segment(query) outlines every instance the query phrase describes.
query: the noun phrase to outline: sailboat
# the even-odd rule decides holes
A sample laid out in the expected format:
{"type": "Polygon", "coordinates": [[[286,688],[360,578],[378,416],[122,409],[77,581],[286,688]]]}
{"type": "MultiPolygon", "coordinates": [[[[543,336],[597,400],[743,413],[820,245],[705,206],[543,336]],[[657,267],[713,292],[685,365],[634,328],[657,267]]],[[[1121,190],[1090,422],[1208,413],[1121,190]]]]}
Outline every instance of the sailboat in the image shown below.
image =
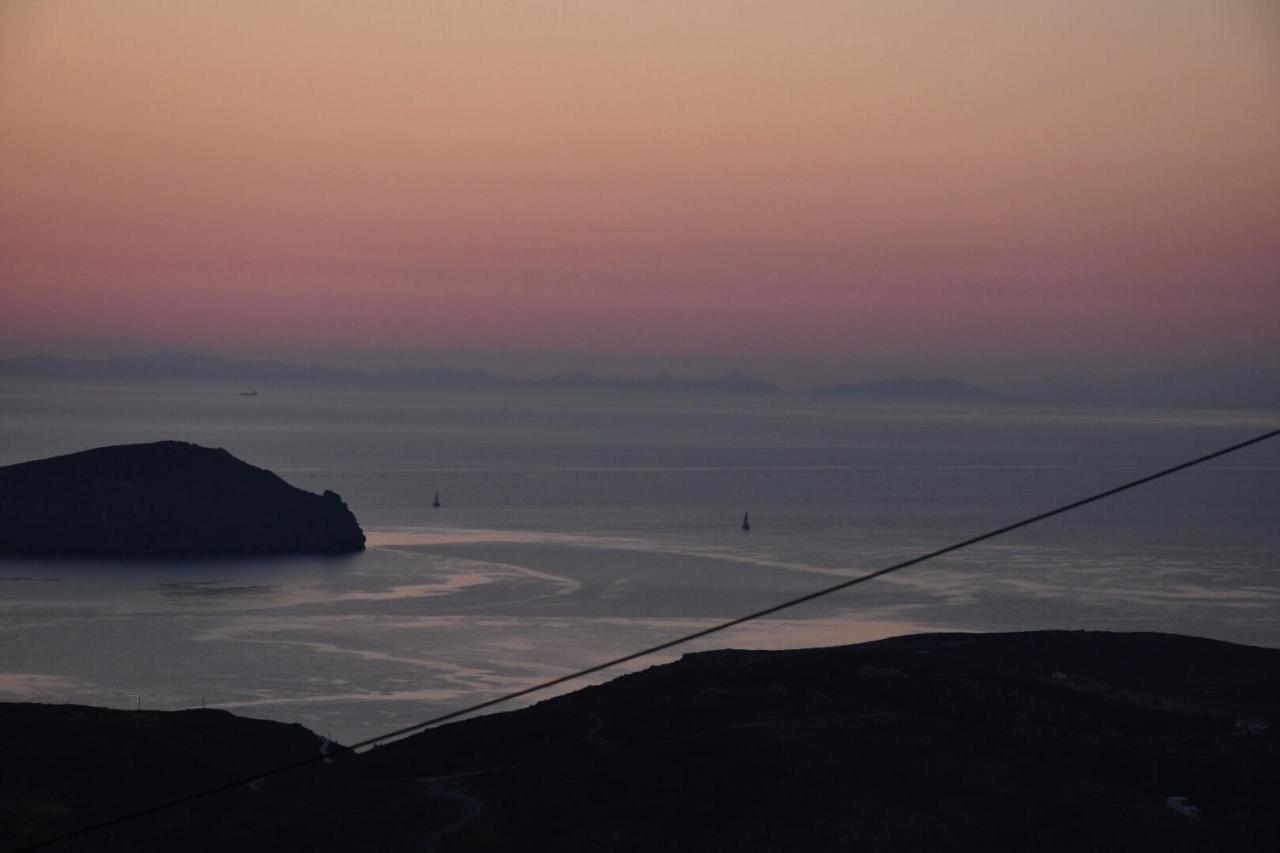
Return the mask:
{"type": "Polygon", "coordinates": [[[749,519],[749,512],[744,512],[744,516],[741,525],[741,530],[745,533],[751,531],[751,525],[749,519]]]}
{"type": "Polygon", "coordinates": [[[433,508],[440,508],[441,504],[438,492],[434,494],[432,505],[433,508]]]}

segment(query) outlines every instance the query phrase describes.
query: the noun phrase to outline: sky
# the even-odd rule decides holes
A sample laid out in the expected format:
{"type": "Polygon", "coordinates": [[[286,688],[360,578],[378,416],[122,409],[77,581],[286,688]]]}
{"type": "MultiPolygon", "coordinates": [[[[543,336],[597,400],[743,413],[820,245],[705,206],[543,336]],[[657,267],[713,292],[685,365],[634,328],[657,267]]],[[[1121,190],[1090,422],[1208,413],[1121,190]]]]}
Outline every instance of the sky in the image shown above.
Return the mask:
{"type": "Polygon", "coordinates": [[[903,371],[968,376],[1280,364],[1280,11],[1271,0],[1078,0],[1068,3],[888,0],[489,2],[485,0],[173,3],[169,0],[0,0],[0,337],[12,343],[121,336],[169,348],[228,351],[297,348],[564,351],[630,356],[775,359],[846,366],[851,377],[903,371]]]}

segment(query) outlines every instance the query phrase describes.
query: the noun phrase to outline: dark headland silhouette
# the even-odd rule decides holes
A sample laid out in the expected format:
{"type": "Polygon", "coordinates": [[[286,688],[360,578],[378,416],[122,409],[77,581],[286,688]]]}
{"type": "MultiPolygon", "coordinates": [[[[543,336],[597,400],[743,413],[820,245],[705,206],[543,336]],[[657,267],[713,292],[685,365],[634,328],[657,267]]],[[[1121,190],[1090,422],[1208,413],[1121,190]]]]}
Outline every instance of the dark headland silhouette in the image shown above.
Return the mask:
{"type": "Polygon", "coordinates": [[[0,555],[103,557],[162,557],[236,556],[350,552],[363,550],[365,539],[357,520],[338,495],[328,490],[322,496],[296,488],[269,471],[249,465],[225,451],[177,441],[104,447],[0,468],[0,555]]]}
{"type": "MultiPolygon", "coordinates": [[[[1280,845],[1280,651],[1165,634],[1048,631],[1027,633],[916,635],[845,647],[807,650],[704,652],[520,709],[449,724],[382,747],[270,778],[55,848],[70,851],[416,851],[758,851],[931,851],[937,853],[1040,851],[1276,851],[1280,845]]],[[[0,849],[9,849],[282,764],[320,757],[320,740],[295,727],[206,711],[165,712],[0,704],[0,849]]]]}

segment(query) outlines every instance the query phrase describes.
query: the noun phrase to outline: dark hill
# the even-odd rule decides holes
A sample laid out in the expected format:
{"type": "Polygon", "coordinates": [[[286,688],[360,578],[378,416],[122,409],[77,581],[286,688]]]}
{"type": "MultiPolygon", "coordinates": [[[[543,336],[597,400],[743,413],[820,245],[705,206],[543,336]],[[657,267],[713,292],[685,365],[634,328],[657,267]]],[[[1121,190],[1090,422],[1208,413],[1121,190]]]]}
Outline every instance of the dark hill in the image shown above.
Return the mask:
{"type": "MultiPolygon", "coordinates": [[[[785,651],[725,651],[701,653],[525,708],[444,726],[365,753],[229,793],[63,849],[139,851],[508,851],[950,851],[1276,851],[1280,842],[1280,651],[1171,635],[1052,631],[1014,634],[920,635],[838,648],[785,651]],[[1170,796],[1185,796],[1200,812],[1192,818],[1169,807],[1170,796]]],[[[57,809],[76,791],[139,784],[149,775],[168,773],[147,745],[132,761],[100,759],[120,747],[104,738],[68,734],[76,747],[51,749],[42,779],[63,779],[62,799],[29,798],[42,809],[38,836],[80,825],[81,816],[57,809]],[[146,775],[119,774],[121,766],[150,767],[146,775]]],[[[12,737],[0,741],[0,781],[11,764],[9,750],[27,748],[12,737]]],[[[0,799],[22,803],[24,778],[11,775],[0,799]]],[[[68,724],[45,706],[49,726],[68,724]]],[[[0,731],[13,727],[0,705],[0,731]]]]}
{"type": "MultiPolygon", "coordinates": [[[[58,830],[98,822],[151,805],[318,755],[324,740],[300,725],[242,718],[221,710],[151,711],[123,711],[82,706],[24,703],[0,704],[0,850],[7,851],[58,830]]],[[[130,850],[134,827],[120,827],[85,840],[83,850],[130,850]]]]}
{"type": "Polygon", "coordinates": [[[321,496],[295,488],[271,472],[240,461],[226,451],[175,441],[113,446],[0,468],[0,555],[56,555],[94,557],[189,556],[230,556],[351,552],[364,548],[364,536],[355,518],[337,494],[327,491],[321,496]]]}
{"type": "Polygon", "coordinates": [[[912,636],[840,648],[766,652],[724,651],[698,654],[518,711],[442,727],[372,753],[362,761],[373,777],[441,776],[485,807],[466,830],[440,842],[438,850],[498,851],[519,837],[525,849],[640,851],[859,851],[1280,850],[1280,741],[1273,725],[1267,734],[1241,735],[1237,719],[1280,720],[1280,651],[1169,635],[1038,631],[1022,634],[912,636]],[[1202,814],[1190,819],[1168,807],[1168,796],[1187,796],[1202,814]]]}

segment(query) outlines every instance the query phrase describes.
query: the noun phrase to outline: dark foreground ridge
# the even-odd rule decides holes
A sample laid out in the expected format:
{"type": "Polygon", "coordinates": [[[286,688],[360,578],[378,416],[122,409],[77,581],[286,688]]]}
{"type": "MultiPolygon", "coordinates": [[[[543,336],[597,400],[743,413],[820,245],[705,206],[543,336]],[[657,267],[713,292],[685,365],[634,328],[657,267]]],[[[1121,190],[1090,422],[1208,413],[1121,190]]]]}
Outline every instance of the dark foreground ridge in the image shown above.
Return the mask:
{"type": "Polygon", "coordinates": [[[249,465],[225,451],[177,441],[112,446],[0,468],[0,555],[107,557],[177,557],[269,555],[353,552],[364,548],[364,536],[354,516],[338,495],[328,490],[321,496],[293,487],[272,472],[249,465]]]}
{"type": "MultiPolygon", "coordinates": [[[[838,648],[769,652],[725,651],[701,653],[522,709],[447,725],[368,752],[266,780],[49,849],[129,851],[215,850],[544,851],[1172,851],[1275,851],[1280,842],[1280,651],[1172,635],[1050,631],[1013,634],[919,635],[838,648]]],[[[288,727],[207,712],[146,713],[54,706],[0,705],[0,849],[7,849],[149,804],[159,781],[170,798],[236,778],[243,767],[317,748],[288,727]]]]}

